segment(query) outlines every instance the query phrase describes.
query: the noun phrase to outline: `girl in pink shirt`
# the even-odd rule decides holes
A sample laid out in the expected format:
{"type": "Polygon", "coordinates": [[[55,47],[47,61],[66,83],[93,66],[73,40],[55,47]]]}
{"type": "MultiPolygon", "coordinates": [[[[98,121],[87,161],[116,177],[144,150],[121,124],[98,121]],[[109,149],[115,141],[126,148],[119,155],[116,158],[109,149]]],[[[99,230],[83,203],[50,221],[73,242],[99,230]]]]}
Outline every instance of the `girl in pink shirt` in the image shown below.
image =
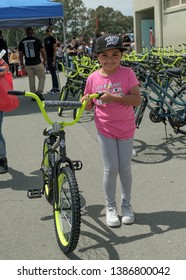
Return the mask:
{"type": "Polygon", "coordinates": [[[126,224],[130,224],[134,222],[134,213],[131,206],[131,187],[132,183],[131,166],[131,161],[133,145],[133,139],[135,131],[135,122],[133,106],[137,106],[141,103],[141,98],[138,81],[133,70],[127,67],[122,67],[120,64],[124,50],[121,39],[115,35],[103,35],[98,38],[96,42],[97,57],[101,65],[101,68],[92,73],[87,79],[83,100],[87,99],[89,94],[98,92],[105,93],[98,99],[92,99],[88,101],[86,108],[88,111],[95,107],[94,119],[98,134],[98,141],[100,146],[104,167],[104,172],[103,183],[106,201],[106,221],[107,225],[112,227],[120,225],[120,221],[118,216],[116,204],[116,180],[119,173],[121,185],[121,201],[122,223],[126,224]]]}

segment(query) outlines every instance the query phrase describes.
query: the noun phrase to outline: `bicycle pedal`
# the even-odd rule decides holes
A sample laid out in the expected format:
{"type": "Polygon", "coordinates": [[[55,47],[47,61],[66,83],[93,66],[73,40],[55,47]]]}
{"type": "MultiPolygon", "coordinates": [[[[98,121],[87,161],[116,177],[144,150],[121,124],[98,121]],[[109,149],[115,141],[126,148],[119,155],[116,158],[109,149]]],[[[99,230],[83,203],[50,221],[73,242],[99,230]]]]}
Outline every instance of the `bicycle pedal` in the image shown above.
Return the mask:
{"type": "Polygon", "coordinates": [[[29,199],[40,198],[42,197],[43,193],[42,189],[29,189],[27,192],[27,196],[29,199]]]}
{"type": "Polygon", "coordinates": [[[74,169],[77,170],[81,170],[83,166],[83,163],[79,160],[73,160],[72,162],[74,166],[74,169]]]}

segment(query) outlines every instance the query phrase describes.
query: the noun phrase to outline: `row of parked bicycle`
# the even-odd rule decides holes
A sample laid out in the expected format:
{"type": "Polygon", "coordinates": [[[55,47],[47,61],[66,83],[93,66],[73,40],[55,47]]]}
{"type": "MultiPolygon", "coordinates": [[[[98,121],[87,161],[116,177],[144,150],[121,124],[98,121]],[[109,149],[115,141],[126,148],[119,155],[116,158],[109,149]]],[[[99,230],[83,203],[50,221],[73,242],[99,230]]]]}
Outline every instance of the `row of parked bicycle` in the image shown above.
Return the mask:
{"type": "MultiPolygon", "coordinates": [[[[186,55],[183,53],[163,52],[161,53],[153,50],[143,55],[134,52],[129,55],[124,55],[122,62],[122,65],[133,68],[141,84],[142,103],[139,107],[135,108],[136,120],[136,124],[138,129],[142,121],[146,108],[150,108],[149,117],[151,121],[157,123],[162,122],[165,124],[168,122],[176,133],[186,134],[186,55]]],[[[62,89],[60,97],[61,101],[70,100],[78,101],[82,97],[87,77],[93,71],[99,67],[98,61],[89,58],[85,56],[81,58],[73,60],[74,65],[72,70],[62,65],[63,71],[67,78],[66,84],[62,89]]],[[[58,112],[61,117],[63,109],[59,108],[58,112]]],[[[75,119],[76,113],[74,110],[73,116],[75,119]]]]}

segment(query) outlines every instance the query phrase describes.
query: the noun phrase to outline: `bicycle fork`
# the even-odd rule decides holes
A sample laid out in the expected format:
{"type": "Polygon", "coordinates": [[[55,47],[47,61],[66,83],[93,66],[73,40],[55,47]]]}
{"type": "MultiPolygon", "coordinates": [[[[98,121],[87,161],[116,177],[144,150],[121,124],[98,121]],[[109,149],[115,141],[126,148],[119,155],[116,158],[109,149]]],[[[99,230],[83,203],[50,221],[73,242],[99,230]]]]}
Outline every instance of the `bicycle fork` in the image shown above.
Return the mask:
{"type": "MultiPolygon", "coordinates": [[[[71,160],[71,159],[67,157],[66,150],[65,132],[62,130],[60,133],[58,142],[59,150],[59,155],[54,165],[54,188],[56,188],[58,187],[57,176],[58,178],[58,173],[60,169],[61,166],[65,164],[65,165],[70,167],[70,168],[75,174],[75,171],[81,170],[83,166],[82,162],[79,160],[71,160]]],[[[54,191],[56,198],[55,196],[55,201],[58,201],[58,191],[56,190],[54,191]]]]}
{"type": "MultiPolygon", "coordinates": [[[[74,173],[77,170],[81,170],[83,166],[82,162],[79,160],[71,160],[71,159],[67,157],[66,152],[65,134],[64,130],[58,131],[58,135],[51,135],[46,139],[47,143],[48,150],[43,152],[43,158],[42,162],[41,169],[43,173],[43,176],[47,176],[44,178],[43,189],[30,189],[27,191],[27,195],[29,199],[37,198],[41,198],[44,193],[46,180],[47,180],[48,185],[50,181],[50,187],[57,187],[57,176],[61,166],[65,164],[69,166],[74,173]],[[48,162],[47,166],[44,165],[45,159],[48,155],[48,162]],[[58,149],[59,147],[59,152],[57,151],[58,149]],[[54,155],[57,154],[57,157],[54,155]],[[57,136],[59,136],[58,138],[57,140],[57,136]]],[[[45,131],[44,130],[44,135],[48,135],[49,132],[45,131]]],[[[55,191],[55,195],[59,192],[55,191]]],[[[56,199],[58,199],[57,196],[56,199]]]]}
{"type": "MultiPolygon", "coordinates": [[[[55,163],[55,150],[52,150],[52,146],[56,141],[56,136],[52,135],[45,139],[44,143],[43,152],[43,157],[40,170],[42,171],[43,175],[43,187],[41,190],[40,188],[36,189],[30,189],[27,191],[27,195],[29,199],[37,198],[41,198],[44,193],[45,189],[45,184],[46,184],[51,188],[53,184],[54,179],[53,172],[53,167],[55,163]],[[45,144],[47,148],[45,151],[45,144]],[[47,161],[47,164],[44,163],[47,161]]],[[[44,131],[44,135],[46,135],[46,131],[44,131]]]]}

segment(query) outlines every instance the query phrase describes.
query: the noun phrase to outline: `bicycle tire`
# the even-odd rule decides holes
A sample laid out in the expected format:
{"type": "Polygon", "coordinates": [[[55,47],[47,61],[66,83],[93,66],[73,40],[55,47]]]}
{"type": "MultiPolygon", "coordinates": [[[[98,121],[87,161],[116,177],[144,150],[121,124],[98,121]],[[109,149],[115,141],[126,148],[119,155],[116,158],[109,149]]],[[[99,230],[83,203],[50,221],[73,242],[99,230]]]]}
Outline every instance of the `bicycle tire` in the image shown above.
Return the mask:
{"type": "MultiPolygon", "coordinates": [[[[65,86],[64,86],[61,91],[59,99],[61,101],[66,101],[67,99],[68,92],[68,88],[65,86]]],[[[64,109],[60,107],[58,109],[58,114],[61,118],[64,109]]]]}
{"type": "Polygon", "coordinates": [[[44,140],[43,149],[43,164],[45,168],[45,171],[44,169],[43,173],[44,191],[45,197],[48,202],[51,203],[53,199],[53,180],[52,176],[48,173],[49,168],[52,168],[49,156],[49,145],[47,141],[47,139],[44,140]]]}
{"type": "MultiPolygon", "coordinates": [[[[174,117],[170,116],[168,119],[169,123],[173,129],[174,129],[175,133],[186,134],[186,116],[184,123],[181,124],[177,121],[176,121],[174,117]]],[[[181,101],[186,103],[186,89],[184,88],[182,89],[173,95],[173,98],[176,100],[181,101]]],[[[175,105],[171,99],[170,104],[176,110],[178,114],[182,114],[183,111],[185,115],[185,110],[184,106],[175,105]]],[[[168,109],[168,114],[171,114],[169,110],[168,109]]]]}
{"type": "MultiPolygon", "coordinates": [[[[73,119],[76,119],[76,117],[78,113],[78,112],[80,109],[81,108],[77,108],[73,110],[73,119]]],[[[79,100],[82,98],[83,94],[84,93],[80,91],[78,94],[78,95],[77,101],[81,101],[79,100]]]]}
{"type": "Polygon", "coordinates": [[[144,114],[145,110],[147,106],[148,101],[146,97],[144,96],[142,96],[142,100],[140,105],[136,107],[135,107],[134,111],[135,117],[135,123],[137,128],[139,128],[140,125],[142,121],[144,114]]]}
{"type": "Polygon", "coordinates": [[[57,241],[60,248],[66,255],[74,251],[78,243],[80,233],[81,219],[81,207],[79,191],[77,182],[75,176],[74,172],[73,172],[68,165],[59,169],[57,176],[56,185],[54,189],[54,202],[53,206],[54,214],[54,224],[56,236],[57,241]]]}

